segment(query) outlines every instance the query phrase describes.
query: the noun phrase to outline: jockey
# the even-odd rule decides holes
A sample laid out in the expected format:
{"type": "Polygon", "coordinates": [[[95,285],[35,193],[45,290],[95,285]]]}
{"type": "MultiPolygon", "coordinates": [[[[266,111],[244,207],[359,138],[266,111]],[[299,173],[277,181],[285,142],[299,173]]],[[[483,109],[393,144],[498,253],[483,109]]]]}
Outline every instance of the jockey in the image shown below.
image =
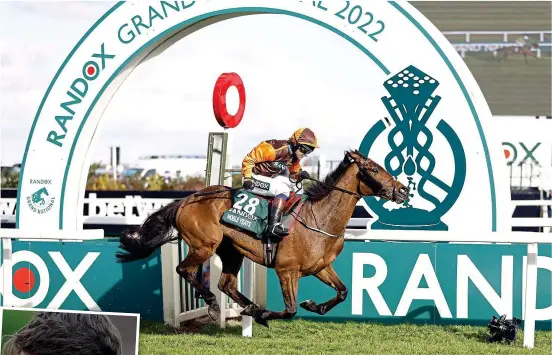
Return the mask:
{"type": "Polygon", "coordinates": [[[517,47],[524,47],[524,45],[526,45],[529,38],[526,34],[524,37],[521,37],[516,40],[517,47]]]}
{"type": "Polygon", "coordinates": [[[276,237],[282,237],[288,235],[289,231],[281,225],[284,202],[290,197],[290,192],[295,190],[294,184],[287,175],[296,180],[311,177],[306,171],[301,171],[300,160],[312,152],[316,148],[318,148],[316,135],[308,128],[300,128],[287,140],[271,140],[263,141],[247,154],[243,161],[242,166],[243,188],[261,196],[273,196],[268,227],[269,233],[276,237]]]}

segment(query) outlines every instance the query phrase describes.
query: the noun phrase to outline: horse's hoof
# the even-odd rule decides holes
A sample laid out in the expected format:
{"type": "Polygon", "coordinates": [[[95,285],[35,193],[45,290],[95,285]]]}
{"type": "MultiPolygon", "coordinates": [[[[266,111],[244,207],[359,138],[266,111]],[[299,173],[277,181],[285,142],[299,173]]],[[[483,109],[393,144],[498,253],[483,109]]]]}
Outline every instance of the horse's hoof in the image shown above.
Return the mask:
{"type": "Polygon", "coordinates": [[[218,304],[216,303],[212,303],[214,304],[209,305],[208,309],[208,313],[211,319],[215,321],[218,320],[220,313],[220,308],[218,304]]]}
{"type": "Polygon", "coordinates": [[[269,328],[268,322],[266,318],[266,317],[268,314],[268,312],[264,311],[266,312],[261,312],[259,316],[255,317],[255,321],[259,324],[264,326],[268,328],[269,328]]]}
{"type": "Polygon", "coordinates": [[[316,308],[316,303],[312,300],[308,300],[301,302],[300,305],[303,308],[310,311],[315,312],[317,307],[316,308]]]}

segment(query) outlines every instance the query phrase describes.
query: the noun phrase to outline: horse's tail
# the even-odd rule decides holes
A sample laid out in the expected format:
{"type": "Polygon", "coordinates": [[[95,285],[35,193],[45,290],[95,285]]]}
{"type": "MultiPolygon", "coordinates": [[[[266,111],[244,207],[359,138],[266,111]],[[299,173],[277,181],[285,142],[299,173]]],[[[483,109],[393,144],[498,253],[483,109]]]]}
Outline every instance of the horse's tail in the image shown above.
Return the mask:
{"type": "Polygon", "coordinates": [[[116,254],[117,262],[123,263],[145,258],[151,255],[159,247],[173,240],[177,240],[180,236],[173,237],[171,232],[173,227],[175,227],[176,214],[182,201],[175,201],[153,213],[145,220],[143,224],[139,227],[124,231],[120,239],[120,243],[119,248],[127,252],[126,253],[118,252],[116,254]]]}

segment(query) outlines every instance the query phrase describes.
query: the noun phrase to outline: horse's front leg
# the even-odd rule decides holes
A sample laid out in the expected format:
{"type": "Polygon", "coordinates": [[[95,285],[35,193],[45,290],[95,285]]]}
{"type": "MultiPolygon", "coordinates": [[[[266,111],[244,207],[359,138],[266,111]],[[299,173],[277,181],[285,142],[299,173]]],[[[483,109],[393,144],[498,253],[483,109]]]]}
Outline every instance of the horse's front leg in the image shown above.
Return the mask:
{"type": "Polygon", "coordinates": [[[323,282],[333,288],[338,292],[336,296],[330,300],[321,304],[317,305],[313,300],[308,300],[304,301],[299,305],[303,308],[307,310],[321,315],[325,314],[337,305],[342,302],[347,298],[348,291],[345,285],[341,281],[332,266],[333,265],[329,265],[314,276],[323,282]]]}
{"type": "Polygon", "coordinates": [[[274,319],[286,319],[293,318],[297,312],[297,304],[298,282],[301,274],[297,271],[281,271],[283,272],[276,271],[281,285],[285,306],[285,310],[281,312],[276,312],[265,310],[260,311],[255,317],[256,322],[264,325],[268,327],[266,321],[274,319]]]}

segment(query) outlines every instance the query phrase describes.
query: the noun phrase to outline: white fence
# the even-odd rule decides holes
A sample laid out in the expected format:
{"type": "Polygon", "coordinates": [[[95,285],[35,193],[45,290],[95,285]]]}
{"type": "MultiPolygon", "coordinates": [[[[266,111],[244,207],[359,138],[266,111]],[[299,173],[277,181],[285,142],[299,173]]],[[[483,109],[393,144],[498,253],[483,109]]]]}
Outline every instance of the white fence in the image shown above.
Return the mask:
{"type": "Polygon", "coordinates": [[[547,35],[549,36],[552,35],[552,31],[548,31],[543,31],[444,31],[442,32],[445,36],[450,35],[461,35],[465,37],[465,42],[470,43],[473,36],[484,35],[486,36],[490,35],[494,35],[501,36],[503,42],[508,42],[517,38],[517,37],[526,35],[530,36],[539,35],[539,42],[544,42],[547,35]],[[513,35],[515,38],[511,39],[513,35]]]}
{"type": "MultiPolygon", "coordinates": [[[[528,35],[534,39],[538,35],[540,47],[549,48],[548,51],[552,50],[552,45],[550,42],[550,38],[552,35],[552,31],[445,31],[442,33],[446,36],[463,36],[463,42],[460,43],[450,38],[448,39],[463,58],[467,52],[494,52],[497,50],[506,46],[511,46],[515,44],[515,40],[520,36],[528,35]],[[496,36],[498,40],[489,42],[489,36],[496,36]],[[477,36],[483,36],[485,42],[477,41],[477,36]]],[[[537,53],[537,57],[540,58],[542,52],[540,48],[532,50],[537,53]]]]}

